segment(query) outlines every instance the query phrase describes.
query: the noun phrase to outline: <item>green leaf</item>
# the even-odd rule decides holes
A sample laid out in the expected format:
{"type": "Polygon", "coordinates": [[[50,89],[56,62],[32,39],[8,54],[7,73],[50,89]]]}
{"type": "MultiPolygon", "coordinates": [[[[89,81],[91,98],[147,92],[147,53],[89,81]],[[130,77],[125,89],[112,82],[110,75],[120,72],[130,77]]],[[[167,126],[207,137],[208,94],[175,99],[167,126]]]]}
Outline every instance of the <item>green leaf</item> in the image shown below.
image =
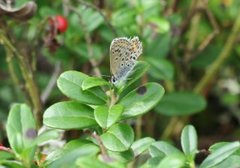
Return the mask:
{"type": "Polygon", "coordinates": [[[104,20],[100,13],[96,11],[91,8],[85,8],[84,6],[80,6],[79,9],[80,14],[81,12],[81,16],[83,20],[83,22],[86,26],[87,30],[90,31],[90,32],[94,30],[101,25],[104,21],[104,20]]]}
{"type": "Polygon", "coordinates": [[[182,168],[185,164],[185,159],[183,155],[170,155],[168,156],[167,156],[162,160],[158,166],[158,168],[182,168]]]}
{"type": "Polygon", "coordinates": [[[126,8],[121,8],[113,13],[112,16],[112,23],[114,27],[123,27],[128,26],[133,23],[135,19],[136,11],[134,10],[129,10],[129,8],[125,7],[126,8]]]}
{"type": "Polygon", "coordinates": [[[99,148],[94,144],[89,141],[83,140],[73,140],[66,144],[63,149],[54,156],[55,155],[48,155],[47,159],[47,163],[46,167],[51,168],[67,168],[65,167],[71,168],[75,168],[76,166],[76,164],[75,163],[78,158],[89,156],[94,156],[99,152],[99,148]]]}
{"type": "Polygon", "coordinates": [[[123,91],[126,89],[124,88],[126,88],[132,84],[141,77],[142,77],[142,75],[146,72],[149,67],[149,66],[146,62],[140,61],[138,61],[136,65],[132,71],[129,75],[126,80],[119,81],[116,85],[115,83],[115,85],[117,89],[118,94],[119,94],[123,91]]]}
{"type": "Polygon", "coordinates": [[[6,128],[8,139],[11,147],[14,151],[15,152],[20,155],[24,153],[24,151],[28,151],[29,156],[30,158],[31,149],[34,150],[33,147],[33,143],[37,135],[36,128],[36,124],[32,114],[31,110],[27,105],[23,104],[14,104],[11,109],[8,118],[6,128]]]}
{"type": "Polygon", "coordinates": [[[148,56],[147,60],[150,65],[150,67],[148,73],[153,77],[160,80],[172,80],[174,75],[174,68],[172,64],[167,60],[163,58],[149,57],[148,56]]]}
{"type": "Polygon", "coordinates": [[[162,157],[164,155],[168,156],[171,155],[183,155],[182,152],[175,147],[166,142],[162,141],[159,141],[152,143],[149,148],[150,155],[153,157],[162,157]]]}
{"type": "Polygon", "coordinates": [[[133,70],[133,71],[128,77],[129,81],[128,79],[124,87],[125,88],[126,88],[132,84],[136,81],[143,76],[144,73],[148,70],[149,66],[146,62],[140,61],[138,61],[136,65],[133,70]]]}
{"type": "Polygon", "coordinates": [[[134,133],[131,127],[130,126],[125,124],[120,123],[114,125],[105,133],[101,135],[101,138],[103,143],[106,148],[112,151],[119,151],[119,152],[128,150],[133,142],[134,140],[134,133]]]}
{"type": "Polygon", "coordinates": [[[191,161],[193,161],[198,150],[197,149],[197,134],[195,128],[191,125],[187,125],[189,126],[185,126],[181,134],[181,144],[183,151],[191,161]]]}
{"type": "Polygon", "coordinates": [[[119,162],[123,163],[127,163],[132,160],[134,159],[134,154],[132,150],[130,148],[129,150],[121,152],[108,151],[109,156],[115,160],[117,160],[119,162]]]}
{"type": "Polygon", "coordinates": [[[94,111],[94,116],[98,124],[103,128],[107,128],[113,125],[120,117],[123,111],[123,106],[119,105],[115,105],[110,108],[106,106],[98,106],[94,111]]]}
{"type": "MultiPolygon", "coordinates": [[[[218,142],[210,146],[211,147],[207,150],[211,153],[213,153],[214,152],[225,145],[232,143],[230,142],[218,142]]],[[[234,152],[234,155],[239,155],[240,157],[240,147],[238,150],[234,152]]]]}
{"type": "Polygon", "coordinates": [[[0,150],[0,164],[2,160],[11,159],[15,158],[14,157],[14,154],[6,151],[0,150]]]}
{"type": "Polygon", "coordinates": [[[174,93],[169,93],[164,96],[160,103],[156,106],[155,110],[159,113],[169,116],[181,116],[190,115],[201,111],[206,107],[206,103],[205,99],[201,96],[191,92],[172,92],[174,93]]]}
{"type": "Polygon", "coordinates": [[[219,142],[217,143],[216,143],[210,146],[208,150],[208,151],[212,153],[219,149],[220,148],[227,144],[230,144],[230,142],[219,142]]]}
{"type": "Polygon", "coordinates": [[[62,129],[74,129],[72,128],[78,129],[87,128],[93,126],[97,124],[94,118],[93,110],[92,108],[88,106],[75,101],[68,101],[64,102],[60,102],[55,104],[51,106],[44,112],[43,119],[44,124],[50,127],[62,129]]]}
{"type": "Polygon", "coordinates": [[[149,137],[145,137],[145,138],[140,139],[134,142],[131,147],[134,152],[134,155],[135,157],[139,155],[148,149],[151,144],[155,141],[154,139],[149,137]]]}
{"type": "Polygon", "coordinates": [[[57,130],[50,130],[45,132],[44,132],[39,135],[38,136],[35,140],[34,144],[35,143],[37,145],[38,145],[45,142],[53,139],[57,139],[59,136],[59,134],[57,130]]]}
{"type": "Polygon", "coordinates": [[[106,85],[110,86],[110,83],[103,79],[98,77],[89,77],[83,81],[82,84],[82,90],[86,90],[97,86],[102,86],[106,85]]]}
{"type": "Polygon", "coordinates": [[[94,157],[82,157],[80,158],[76,161],[76,165],[80,168],[113,168],[112,166],[108,165],[108,164],[101,161],[98,158],[94,157]]]}
{"type": "Polygon", "coordinates": [[[74,71],[67,71],[63,73],[62,73],[58,79],[57,82],[58,87],[61,91],[64,94],[70,98],[74,99],[80,102],[87,104],[97,104],[95,105],[105,104],[107,98],[104,92],[99,88],[98,87],[87,90],[84,91],[82,88],[82,82],[88,78],[88,76],[80,72],[74,71]]]}
{"type": "Polygon", "coordinates": [[[144,51],[145,55],[153,56],[157,58],[156,59],[160,58],[164,58],[165,57],[169,54],[172,44],[172,33],[168,32],[169,33],[160,34],[155,37],[155,38],[148,42],[148,46],[144,51]]]}
{"type": "Polygon", "coordinates": [[[124,97],[120,100],[119,104],[120,104],[124,107],[124,111],[122,117],[123,118],[128,118],[143,114],[147,112],[152,108],[159,102],[162,97],[164,93],[164,88],[160,85],[156,83],[148,83],[134,90],[129,93],[124,97]]]}
{"type": "Polygon", "coordinates": [[[168,32],[170,28],[170,24],[169,21],[164,18],[157,17],[153,17],[149,19],[150,24],[154,24],[157,28],[157,32],[162,33],[166,33],[168,32]]]}
{"type": "Polygon", "coordinates": [[[0,166],[4,165],[2,166],[5,166],[2,168],[25,168],[27,167],[23,165],[20,161],[12,160],[4,160],[0,162],[0,166]]]}
{"type": "Polygon", "coordinates": [[[227,167],[232,168],[238,168],[240,164],[240,156],[234,155],[231,156],[227,158],[222,162],[221,163],[216,165],[217,166],[211,167],[214,168],[229,168],[227,167]]]}
{"type": "Polygon", "coordinates": [[[218,164],[222,162],[229,157],[236,151],[240,148],[240,142],[236,141],[237,142],[233,142],[225,145],[215,151],[208,156],[202,163],[199,168],[209,168],[218,164]]]}
{"type": "Polygon", "coordinates": [[[149,158],[145,164],[140,167],[141,168],[158,168],[158,167],[160,163],[163,158],[164,157],[153,157],[149,158]]]}

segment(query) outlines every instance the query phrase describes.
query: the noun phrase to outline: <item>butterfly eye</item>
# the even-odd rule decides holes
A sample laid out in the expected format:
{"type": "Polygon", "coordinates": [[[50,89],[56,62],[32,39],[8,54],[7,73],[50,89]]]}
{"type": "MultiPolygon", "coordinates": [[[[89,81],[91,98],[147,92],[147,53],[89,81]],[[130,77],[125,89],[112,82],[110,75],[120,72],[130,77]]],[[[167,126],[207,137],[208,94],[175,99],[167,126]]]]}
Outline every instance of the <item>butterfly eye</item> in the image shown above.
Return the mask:
{"type": "Polygon", "coordinates": [[[115,77],[113,76],[112,75],[111,82],[113,83],[117,82],[116,81],[115,77]]]}

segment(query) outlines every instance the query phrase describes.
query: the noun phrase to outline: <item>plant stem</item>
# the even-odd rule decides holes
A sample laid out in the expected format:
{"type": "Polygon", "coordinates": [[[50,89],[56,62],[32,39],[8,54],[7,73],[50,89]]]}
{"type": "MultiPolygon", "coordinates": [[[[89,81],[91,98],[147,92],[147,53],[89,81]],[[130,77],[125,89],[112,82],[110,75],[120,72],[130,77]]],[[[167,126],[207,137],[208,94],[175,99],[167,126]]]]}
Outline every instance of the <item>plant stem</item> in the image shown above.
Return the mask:
{"type": "Polygon", "coordinates": [[[200,13],[196,13],[193,17],[191,23],[191,28],[189,34],[189,39],[186,47],[186,51],[184,59],[186,63],[189,59],[190,60],[192,50],[193,50],[196,40],[197,36],[198,36],[198,32],[199,24],[201,18],[201,14],[200,13]]]}
{"type": "Polygon", "coordinates": [[[173,131],[173,128],[175,128],[175,124],[177,123],[178,119],[178,117],[173,117],[170,119],[170,123],[167,125],[167,129],[166,127],[161,137],[161,139],[165,139],[169,137],[173,131]]]}
{"type": "Polygon", "coordinates": [[[142,135],[142,116],[138,116],[136,122],[135,127],[136,135],[136,139],[140,139],[142,135]]]}
{"type": "Polygon", "coordinates": [[[20,83],[15,73],[14,68],[13,62],[12,60],[14,56],[14,55],[9,48],[6,48],[6,61],[8,65],[8,69],[11,77],[15,86],[19,86],[20,84],[20,83]]]}
{"type": "Polygon", "coordinates": [[[106,161],[111,161],[112,160],[110,156],[109,156],[105,147],[103,144],[101,139],[99,135],[98,135],[94,132],[93,134],[92,132],[92,137],[96,139],[99,145],[102,155],[103,159],[106,161]]]}
{"type": "Polygon", "coordinates": [[[24,56],[19,53],[12,43],[7,37],[5,32],[1,31],[0,32],[0,41],[5,47],[7,51],[11,52],[18,58],[21,71],[26,83],[26,88],[28,92],[30,97],[31,97],[31,101],[33,105],[34,109],[34,115],[37,122],[37,126],[40,127],[42,122],[42,107],[40,98],[37,86],[33,78],[33,74],[29,65],[25,59],[24,56]]]}
{"type": "Polygon", "coordinates": [[[209,84],[216,75],[218,71],[221,67],[225,60],[230,56],[230,52],[232,51],[234,44],[238,36],[238,34],[240,31],[240,10],[237,17],[237,18],[232,29],[232,31],[228,38],[224,47],[222,51],[215,61],[214,61],[212,65],[210,65],[206,72],[206,73],[195,88],[194,90],[195,92],[200,94],[204,91],[205,87],[209,84]]]}

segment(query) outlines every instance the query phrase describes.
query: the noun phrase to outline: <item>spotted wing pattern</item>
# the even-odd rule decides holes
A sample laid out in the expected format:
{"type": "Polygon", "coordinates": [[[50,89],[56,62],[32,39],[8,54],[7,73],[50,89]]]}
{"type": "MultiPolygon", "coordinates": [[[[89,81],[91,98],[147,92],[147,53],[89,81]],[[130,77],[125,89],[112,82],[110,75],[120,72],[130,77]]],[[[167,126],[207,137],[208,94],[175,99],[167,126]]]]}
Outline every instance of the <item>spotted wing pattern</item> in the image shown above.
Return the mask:
{"type": "Polygon", "coordinates": [[[124,37],[120,37],[122,38],[117,38],[112,41],[110,48],[110,68],[112,75],[112,83],[115,83],[119,81],[120,80],[124,80],[129,74],[134,67],[136,63],[137,58],[141,55],[142,51],[142,43],[140,42],[138,37],[134,37],[131,39],[126,38],[124,37]]]}

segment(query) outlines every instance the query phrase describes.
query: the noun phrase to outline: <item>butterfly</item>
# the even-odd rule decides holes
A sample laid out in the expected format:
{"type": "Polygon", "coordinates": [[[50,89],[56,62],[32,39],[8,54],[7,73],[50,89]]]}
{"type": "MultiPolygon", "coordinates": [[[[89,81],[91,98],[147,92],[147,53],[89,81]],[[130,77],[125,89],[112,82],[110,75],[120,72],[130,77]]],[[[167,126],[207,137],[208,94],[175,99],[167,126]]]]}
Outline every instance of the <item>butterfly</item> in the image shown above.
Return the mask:
{"type": "Polygon", "coordinates": [[[110,70],[112,75],[111,80],[111,84],[112,82],[115,86],[116,85],[121,82],[124,82],[132,71],[137,62],[138,57],[142,54],[142,44],[137,36],[136,36],[132,38],[130,38],[122,37],[113,39],[110,46],[110,70]]]}

